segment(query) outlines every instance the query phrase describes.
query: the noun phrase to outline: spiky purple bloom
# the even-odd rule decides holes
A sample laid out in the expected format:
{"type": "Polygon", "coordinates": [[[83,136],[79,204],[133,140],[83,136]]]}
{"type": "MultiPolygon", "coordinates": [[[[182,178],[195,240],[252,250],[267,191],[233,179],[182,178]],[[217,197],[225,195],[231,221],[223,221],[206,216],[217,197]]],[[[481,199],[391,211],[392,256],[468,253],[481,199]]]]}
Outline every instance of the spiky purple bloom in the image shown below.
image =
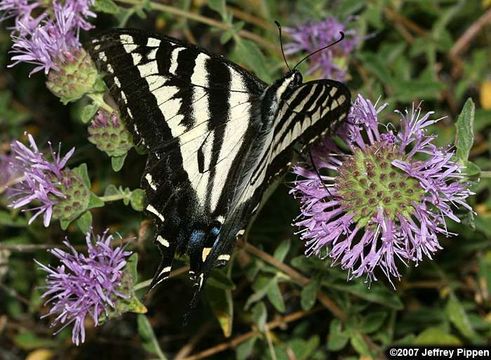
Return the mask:
{"type": "Polygon", "coordinates": [[[57,63],[65,61],[67,57],[76,50],[82,48],[79,39],[79,30],[90,30],[92,26],[87,19],[96,15],[89,9],[95,0],[79,0],[53,1],[51,9],[43,8],[47,2],[26,0],[4,0],[0,6],[0,21],[11,17],[15,17],[15,25],[12,29],[11,37],[14,43],[11,51],[14,55],[12,58],[13,62],[10,67],[22,62],[32,63],[37,66],[31,71],[31,74],[42,70],[47,74],[52,69],[58,70],[57,63]]]}
{"type": "Polygon", "coordinates": [[[293,41],[285,44],[285,53],[288,55],[300,53],[303,54],[309,54],[339,39],[341,32],[345,33],[345,37],[343,41],[316,54],[309,58],[310,65],[309,74],[320,70],[325,77],[341,81],[346,79],[348,58],[361,40],[354,30],[349,30],[345,24],[332,17],[328,17],[324,20],[319,22],[312,22],[294,27],[284,29],[291,37],[293,41]]]}
{"type": "Polygon", "coordinates": [[[47,272],[46,290],[42,296],[50,307],[48,314],[44,316],[56,316],[50,326],[63,326],[60,330],[73,323],[72,336],[72,342],[77,345],[85,341],[85,334],[84,321],[89,315],[97,327],[100,317],[111,309],[114,309],[118,298],[125,299],[129,297],[119,291],[124,269],[127,263],[127,258],[131,255],[131,251],[125,251],[123,247],[111,247],[112,236],[106,231],[101,235],[94,236],[90,231],[86,234],[87,255],[77,252],[66,239],[63,243],[68,247],[69,252],[58,249],[49,250],[62,264],[56,267],[46,266],[37,262],[43,270],[47,272]]]}
{"type": "Polygon", "coordinates": [[[314,159],[317,168],[328,173],[320,178],[311,167],[299,165],[294,170],[298,177],[291,192],[301,202],[301,214],[295,223],[306,245],[306,255],[329,257],[349,271],[349,279],[366,275],[369,281],[377,280],[374,274],[375,268],[380,268],[391,282],[392,277],[401,278],[395,260],[418,263],[425,257],[432,258],[432,254],[441,249],[438,239],[439,234],[450,236],[445,223],[445,217],[460,222],[454,211],[458,206],[472,211],[466,200],[472,193],[463,179],[462,167],[452,159],[454,153],[449,147],[441,148],[433,144],[434,136],[427,134],[427,127],[439,121],[431,119],[432,111],[422,115],[419,107],[400,114],[400,131],[396,133],[378,123],[378,114],[385,106],[376,108],[370,101],[359,95],[352,107],[347,125],[341,135],[349,150],[343,152],[331,139],[327,139],[315,150],[314,159]]]}
{"type": "Polygon", "coordinates": [[[11,145],[11,160],[10,165],[13,171],[19,174],[23,174],[23,178],[10,188],[10,207],[15,209],[24,207],[32,203],[39,203],[33,207],[26,209],[35,212],[29,221],[30,225],[38,216],[43,215],[43,223],[46,227],[49,225],[54,207],[65,195],[59,190],[59,186],[64,180],[63,169],[67,162],[74,152],[74,147],[63,157],[51,149],[51,160],[46,159],[45,155],[39,151],[38,147],[31,134],[27,134],[30,146],[30,148],[18,141],[14,141],[11,145]]]}

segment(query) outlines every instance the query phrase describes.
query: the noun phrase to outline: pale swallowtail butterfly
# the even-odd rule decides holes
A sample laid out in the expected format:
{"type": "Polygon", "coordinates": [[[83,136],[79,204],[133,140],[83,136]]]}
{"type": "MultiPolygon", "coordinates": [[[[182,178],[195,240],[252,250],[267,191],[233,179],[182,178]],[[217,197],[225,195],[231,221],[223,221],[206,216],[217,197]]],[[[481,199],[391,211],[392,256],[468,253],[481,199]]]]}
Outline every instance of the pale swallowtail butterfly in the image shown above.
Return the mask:
{"type": "Polygon", "coordinates": [[[147,197],[146,211],[154,218],[156,226],[155,242],[162,254],[162,260],[155,275],[152,287],[169,277],[175,253],[188,253],[190,261],[190,276],[200,289],[212,268],[228,262],[237,237],[242,234],[259,205],[263,194],[271,180],[285,170],[291,161],[295,143],[310,144],[320,137],[332,133],[347,116],[350,106],[350,93],[343,83],[326,79],[302,83],[302,76],[298,70],[290,71],[270,86],[238,65],[198,47],[173,38],[154,35],[135,30],[120,29],[111,31],[91,41],[89,52],[97,65],[105,75],[105,81],[135,142],[143,145],[149,153],[141,182],[147,197]]]}

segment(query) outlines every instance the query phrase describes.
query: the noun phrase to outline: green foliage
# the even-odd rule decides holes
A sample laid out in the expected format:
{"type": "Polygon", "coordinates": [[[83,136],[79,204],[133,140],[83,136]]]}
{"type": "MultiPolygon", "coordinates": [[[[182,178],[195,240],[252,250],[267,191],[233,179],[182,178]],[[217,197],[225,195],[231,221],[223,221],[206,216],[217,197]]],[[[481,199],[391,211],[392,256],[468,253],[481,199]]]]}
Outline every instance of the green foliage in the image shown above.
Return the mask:
{"type": "Polygon", "coordinates": [[[142,345],[145,350],[150,353],[156,356],[161,360],[165,360],[167,359],[160,348],[158,341],[153,330],[152,326],[145,315],[137,315],[138,328],[138,332],[142,341],[142,345]]]}
{"type": "MultiPolygon", "coordinates": [[[[48,348],[58,356],[144,358],[173,358],[179,351],[195,354],[209,350],[210,358],[239,359],[273,359],[380,358],[388,345],[479,345],[491,342],[491,179],[491,108],[483,106],[491,95],[482,89],[490,81],[489,26],[483,28],[459,50],[455,47],[464,34],[488,8],[480,3],[455,0],[431,2],[402,0],[346,1],[202,1],[96,0],[93,9],[98,15],[95,33],[117,26],[142,28],[192,41],[243,66],[270,84],[286,70],[273,20],[278,20],[285,28],[334,16],[342,20],[350,18],[348,28],[358,32],[362,42],[349,59],[347,86],[355,97],[358,92],[378,103],[388,103],[389,130],[397,126],[398,115],[391,112],[422,103],[423,111],[435,111],[434,118],[443,118],[430,129],[440,145],[455,145],[455,159],[465,166],[464,176],[468,177],[476,196],[470,200],[477,216],[461,213],[462,223],[447,221],[448,230],[459,235],[451,239],[440,239],[443,249],[432,260],[424,259],[417,268],[400,265],[402,278],[391,284],[382,273],[376,273],[379,281],[368,284],[363,279],[353,280],[331,260],[304,256],[304,245],[290,225],[298,213],[298,205],[287,193],[294,179],[290,174],[265,203],[248,233],[247,243],[239,241],[227,267],[212,272],[192,314],[186,317],[193,290],[185,275],[175,275],[147,294],[148,285],[161,256],[154,244],[152,226],[143,213],[146,201],[144,190],[139,188],[145,160],[140,148],[110,159],[87,142],[87,125],[101,106],[110,111],[114,105],[101,78],[96,79],[90,94],[65,108],[46,88],[46,78],[42,73],[28,78],[28,66],[4,69],[0,75],[0,156],[8,152],[8,144],[29,130],[42,143],[62,141],[62,154],[74,145],[77,151],[68,165],[90,191],[87,204],[75,215],[45,229],[37,219],[28,227],[29,213],[10,209],[5,191],[0,194],[0,312],[7,325],[2,346],[7,358],[27,357],[34,350],[48,348]],[[108,227],[127,241],[126,249],[133,251],[121,286],[130,295],[102,318],[106,325],[95,328],[87,325],[87,345],[68,349],[70,334],[67,328],[53,339],[48,332],[48,319],[38,319],[47,312],[40,295],[45,276],[36,270],[31,258],[56,266],[45,248],[60,247],[66,235],[79,247],[85,246],[83,233],[91,228],[97,233],[108,227]]],[[[10,63],[8,30],[0,30],[0,64],[10,63]]],[[[176,274],[186,273],[189,260],[182,255],[172,263],[176,274]]],[[[309,63],[300,65],[305,81],[323,77],[319,71],[308,72],[309,63]]],[[[287,59],[290,66],[302,58],[305,53],[288,54],[287,59]]],[[[284,44],[292,40],[284,31],[284,44]]],[[[81,32],[84,42],[90,36],[81,32]]]]}

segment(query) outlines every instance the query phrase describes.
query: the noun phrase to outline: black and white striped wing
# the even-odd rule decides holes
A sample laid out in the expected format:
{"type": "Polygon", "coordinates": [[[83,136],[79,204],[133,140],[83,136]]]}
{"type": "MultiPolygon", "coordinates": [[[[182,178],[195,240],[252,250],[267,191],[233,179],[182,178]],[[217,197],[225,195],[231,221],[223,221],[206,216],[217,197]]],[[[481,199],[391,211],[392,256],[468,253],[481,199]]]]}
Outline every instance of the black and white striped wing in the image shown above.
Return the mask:
{"type": "Polygon", "coordinates": [[[235,197],[234,207],[229,212],[236,215],[221,230],[219,241],[209,257],[210,261],[224,253],[228,253],[231,243],[222,240],[235,237],[238,229],[243,229],[244,224],[237,223],[242,219],[250,219],[259,207],[263,193],[272,180],[286,170],[292,159],[294,147],[297,143],[306,146],[313,143],[319,138],[334,133],[341,123],[346,120],[350,107],[350,93],[346,86],[339,82],[327,79],[308,82],[303,84],[282,96],[271,130],[267,132],[267,137],[259,142],[262,146],[257,148],[252,170],[244,173],[245,178],[243,187],[235,197]]]}
{"type": "Polygon", "coordinates": [[[202,49],[171,38],[153,36],[137,31],[124,29],[110,32],[92,41],[90,52],[98,67],[106,74],[105,80],[135,141],[143,144],[148,150],[147,166],[141,183],[146,191],[148,204],[146,209],[156,221],[157,227],[156,243],[162,252],[163,259],[154,280],[155,284],[166,278],[170,272],[175,252],[190,254],[191,273],[199,273],[213,245],[220,227],[230,218],[229,210],[232,194],[226,190],[236,188],[243,165],[242,158],[248,154],[259,119],[253,115],[260,112],[260,97],[266,87],[264,83],[243,69],[221,57],[212,55],[202,49]]]}
{"type": "Polygon", "coordinates": [[[280,103],[278,115],[274,125],[274,133],[267,159],[263,160],[268,166],[267,178],[270,179],[283,170],[286,164],[285,159],[291,159],[293,147],[297,142],[306,146],[329,134],[333,134],[336,130],[346,119],[351,105],[351,96],[349,90],[342,82],[326,79],[321,79],[303,84],[284,97],[280,103]]]}

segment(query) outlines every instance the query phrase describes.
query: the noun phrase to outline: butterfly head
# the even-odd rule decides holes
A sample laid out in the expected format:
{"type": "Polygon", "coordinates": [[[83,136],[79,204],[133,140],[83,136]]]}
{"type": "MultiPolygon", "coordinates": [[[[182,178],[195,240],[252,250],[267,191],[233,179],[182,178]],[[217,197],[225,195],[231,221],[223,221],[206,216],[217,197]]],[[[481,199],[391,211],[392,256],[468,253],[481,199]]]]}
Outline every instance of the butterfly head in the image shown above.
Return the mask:
{"type": "Polygon", "coordinates": [[[302,84],[303,80],[302,74],[298,70],[294,69],[295,70],[291,70],[283,76],[284,77],[278,81],[287,83],[289,88],[295,88],[302,84]]]}
{"type": "Polygon", "coordinates": [[[275,82],[272,87],[276,89],[275,93],[277,101],[282,97],[285,93],[288,93],[302,84],[303,80],[301,73],[297,70],[291,70],[280,79],[275,82]]]}

